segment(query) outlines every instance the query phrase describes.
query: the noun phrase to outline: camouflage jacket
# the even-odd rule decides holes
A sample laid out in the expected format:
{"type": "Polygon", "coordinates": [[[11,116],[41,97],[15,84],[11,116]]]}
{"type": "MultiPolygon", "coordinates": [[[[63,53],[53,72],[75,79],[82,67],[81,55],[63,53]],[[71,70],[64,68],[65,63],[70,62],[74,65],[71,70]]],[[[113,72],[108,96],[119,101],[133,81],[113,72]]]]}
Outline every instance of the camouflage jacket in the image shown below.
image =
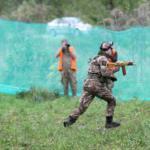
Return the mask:
{"type": "Polygon", "coordinates": [[[89,69],[88,70],[88,74],[89,78],[95,78],[93,77],[97,78],[97,77],[101,79],[110,79],[114,81],[116,80],[116,79],[112,70],[107,67],[107,63],[109,62],[108,58],[105,56],[96,56],[95,59],[94,57],[90,63],[89,69]]]}

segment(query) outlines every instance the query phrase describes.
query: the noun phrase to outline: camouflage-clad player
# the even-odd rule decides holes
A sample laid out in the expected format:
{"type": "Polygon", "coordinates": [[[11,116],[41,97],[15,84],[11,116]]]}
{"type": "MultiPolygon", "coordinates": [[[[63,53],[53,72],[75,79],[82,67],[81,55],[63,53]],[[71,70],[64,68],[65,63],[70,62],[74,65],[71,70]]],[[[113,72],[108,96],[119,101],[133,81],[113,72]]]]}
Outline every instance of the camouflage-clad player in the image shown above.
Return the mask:
{"type": "Polygon", "coordinates": [[[107,128],[111,128],[120,126],[120,123],[115,122],[113,121],[114,111],[116,104],[116,100],[114,96],[112,94],[110,89],[108,88],[107,83],[111,80],[112,82],[116,81],[113,70],[107,67],[107,63],[109,62],[109,59],[112,54],[112,52],[108,46],[108,44],[103,42],[100,48],[100,54],[93,59],[92,60],[90,63],[90,65],[88,71],[88,78],[85,80],[83,88],[83,93],[80,100],[80,106],[72,112],[69,116],[64,122],[64,127],[70,126],[71,125],[76,122],[76,121],[80,115],[84,113],[92,101],[93,101],[94,97],[98,97],[103,99],[103,100],[107,102],[106,117],[106,122],[105,127],[107,128]]]}
{"type": "MultiPolygon", "coordinates": [[[[106,49],[109,50],[109,54],[110,53],[107,57],[109,62],[113,62],[114,63],[118,61],[118,55],[117,51],[113,48],[113,42],[112,41],[110,42],[103,42],[100,47],[100,51],[99,50],[98,55],[102,55],[101,54],[103,55],[103,51],[101,51],[102,49],[106,49]]],[[[106,85],[109,90],[112,91],[112,89],[114,86],[114,81],[110,80],[112,79],[107,79],[106,85]]],[[[119,71],[120,69],[120,67],[110,67],[112,68],[108,68],[110,69],[114,72],[112,73],[115,73],[119,71]]]]}

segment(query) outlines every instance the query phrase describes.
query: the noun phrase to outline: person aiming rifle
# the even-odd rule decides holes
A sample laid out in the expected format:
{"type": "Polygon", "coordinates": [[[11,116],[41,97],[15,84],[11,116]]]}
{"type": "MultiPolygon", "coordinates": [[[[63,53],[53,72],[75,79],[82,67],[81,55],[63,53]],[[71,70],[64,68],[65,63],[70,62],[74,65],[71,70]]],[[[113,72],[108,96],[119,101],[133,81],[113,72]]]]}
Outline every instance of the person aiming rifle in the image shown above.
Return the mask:
{"type": "MultiPolygon", "coordinates": [[[[82,95],[80,99],[80,103],[79,107],[74,110],[63,123],[64,127],[67,127],[75,123],[79,117],[81,115],[85,112],[95,97],[101,98],[102,99],[107,102],[106,114],[106,118],[105,127],[108,128],[112,128],[119,127],[120,125],[120,123],[113,121],[114,116],[114,112],[116,104],[116,99],[113,95],[111,90],[110,90],[107,85],[109,79],[110,80],[113,82],[117,80],[115,76],[114,75],[114,69],[108,67],[108,64],[113,63],[109,61],[112,55],[112,51],[110,47],[106,44],[108,43],[102,43],[100,47],[100,51],[97,56],[92,59],[89,66],[87,79],[84,82],[82,95]]],[[[119,66],[113,65],[113,67],[117,67],[119,66]]]]}

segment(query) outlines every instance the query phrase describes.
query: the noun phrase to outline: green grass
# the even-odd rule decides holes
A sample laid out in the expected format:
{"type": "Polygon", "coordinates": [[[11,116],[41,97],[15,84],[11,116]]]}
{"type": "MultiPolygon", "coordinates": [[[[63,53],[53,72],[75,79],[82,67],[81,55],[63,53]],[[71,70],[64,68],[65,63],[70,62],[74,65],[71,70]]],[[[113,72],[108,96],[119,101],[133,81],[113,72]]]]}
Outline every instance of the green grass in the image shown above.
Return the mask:
{"type": "Polygon", "coordinates": [[[105,121],[105,109],[106,105],[105,102],[96,99],[91,105],[84,115],[82,115],[76,123],[72,126],[68,128],[64,128],[62,125],[63,121],[74,108],[78,106],[79,102],[77,98],[68,98],[62,97],[55,100],[43,101],[34,101],[28,98],[24,98],[22,99],[14,96],[0,95],[0,150],[16,150],[20,149],[35,150],[111,150],[150,150],[150,101],[145,101],[133,100],[126,102],[118,102],[116,109],[115,116],[115,120],[119,120],[122,124],[120,128],[106,130],[104,127],[105,121]]]}

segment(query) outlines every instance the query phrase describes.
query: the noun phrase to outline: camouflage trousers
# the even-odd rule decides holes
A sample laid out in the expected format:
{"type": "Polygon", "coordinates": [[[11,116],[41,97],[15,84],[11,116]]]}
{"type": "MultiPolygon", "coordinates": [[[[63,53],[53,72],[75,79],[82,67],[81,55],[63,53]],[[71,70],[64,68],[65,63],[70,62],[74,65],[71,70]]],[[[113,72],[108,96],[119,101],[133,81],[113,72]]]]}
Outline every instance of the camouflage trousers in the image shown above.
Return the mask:
{"type": "Polygon", "coordinates": [[[80,115],[84,113],[92,101],[93,101],[94,97],[97,97],[102,99],[107,102],[106,116],[113,116],[114,112],[114,110],[116,103],[115,97],[113,96],[110,90],[106,87],[105,83],[102,83],[96,80],[92,79],[87,79],[84,84],[83,91],[83,93],[80,100],[80,106],[76,109],[74,110],[70,116],[73,118],[77,119],[80,115]]]}
{"type": "Polygon", "coordinates": [[[76,76],[76,72],[75,72],[71,70],[66,70],[68,71],[62,71],[61,74],[61,80],[64,90],[64,95],[68,96],[69,90],[69,84],[70,86],[72,91],[72,95],[75,96],[76,96],[77,87],[76,83],[77,85],[76,76]]]}

